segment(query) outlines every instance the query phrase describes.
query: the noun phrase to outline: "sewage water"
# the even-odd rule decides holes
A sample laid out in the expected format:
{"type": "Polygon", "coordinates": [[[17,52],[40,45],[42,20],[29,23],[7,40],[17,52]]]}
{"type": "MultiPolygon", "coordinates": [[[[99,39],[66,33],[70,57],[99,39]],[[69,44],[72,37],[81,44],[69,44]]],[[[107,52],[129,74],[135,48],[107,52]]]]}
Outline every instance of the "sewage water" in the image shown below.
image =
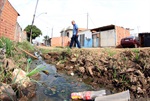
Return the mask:
{"type": "Polygon", "coordinates": [[[41,75],[36,87],[36,95],[33,99],[32,101],[72,101],[71,98],[71,93],[74,92],[78,92],[83,91],[92,90],[94,89],[90,86],[82,82],[80,82],[78,81],[76,76],[68,76],[62,73],[57,73],[57,71],[54,65],[51,65],[46,63],[42,60],[36,60],[32,62],[31,67],[32,68],[34,68],[39,65],[42,67],[43,66],[47,67],[44,69],[49,72],[49,75],[46,75],[46,74],[42,72],[40,73],[41,75]]]}

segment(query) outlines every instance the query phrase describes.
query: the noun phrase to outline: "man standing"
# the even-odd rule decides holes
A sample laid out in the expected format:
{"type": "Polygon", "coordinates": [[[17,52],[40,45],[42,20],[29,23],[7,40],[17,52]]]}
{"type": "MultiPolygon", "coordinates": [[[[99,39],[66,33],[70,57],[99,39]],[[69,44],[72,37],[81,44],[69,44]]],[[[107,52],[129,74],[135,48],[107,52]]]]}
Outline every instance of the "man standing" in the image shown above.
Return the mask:
{"type": "Polygon", "coordinates": [[[77,44],[78,48],[81,48],[80,44],[78,40],[78,27],[75,22],[75,21],[70,22],[72,23],[73,27],[73,35],[71,39],[71,42],[69,47],[72,48],[73,43],[77,44]]]}

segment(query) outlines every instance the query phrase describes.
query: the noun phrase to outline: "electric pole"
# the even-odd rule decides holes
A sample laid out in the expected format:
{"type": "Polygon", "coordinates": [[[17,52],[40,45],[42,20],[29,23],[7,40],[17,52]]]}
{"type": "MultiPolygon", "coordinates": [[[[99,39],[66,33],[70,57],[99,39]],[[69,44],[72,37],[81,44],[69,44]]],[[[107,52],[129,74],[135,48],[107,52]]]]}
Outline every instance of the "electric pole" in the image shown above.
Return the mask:
{"type": "Polygon", "coordinates": [[[52,26],[51,38],[53,37],[53,28],[52,26]]]}
{"type": "Polygon", "coordinates": [[[88,18],[89,14],[87,12],[87,30],[88,28],[88,18]]]}
{"type": "Polygon", "coordinates": [[[32,43],[32,29],[34,22],[35,17],[38,4],[39,0],[37,0],[37,1],[34,14],[33,17],[33,18],[30,31],[30,43],[32,43]]]}

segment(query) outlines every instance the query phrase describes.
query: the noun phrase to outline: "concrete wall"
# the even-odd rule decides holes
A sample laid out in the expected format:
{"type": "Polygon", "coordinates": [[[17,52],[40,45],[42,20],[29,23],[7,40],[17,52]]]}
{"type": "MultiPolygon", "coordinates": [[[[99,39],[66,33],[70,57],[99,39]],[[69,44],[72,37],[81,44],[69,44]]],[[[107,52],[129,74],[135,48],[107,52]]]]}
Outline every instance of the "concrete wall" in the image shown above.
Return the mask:
{"type": "Polygon", "coordinates": [[[6,0],[6,1],[2,10],[0,17],[0,37],[4,36],[12,40],[16,39],[15,38],[15,33],[17,21],[18,13],[16,11],[9,2],[8,0],[6,0]]]}
{"type": "Polygon", "coordinates": [[[21,42],[26,41],[27,41],[27,35],[26,31],[23,31],[21,37],[21,42]]]}
{"type": "Polygon", "coordinates": [[[100,32],[100,47],[115,47],[116,45],[116,34],[114,29],[110,30],[100,32]]]}
{"type": "Polygon", "coordinates": [[[130,31],[122,27],[116,26],[115,25],[116,34],[117,38],[116,36],[116,46],[119,46],[121,43],[121,39],[126,37],[130,36],[130,31]]]}
{"type": "Polygon", "coordinates": [[[70,39],[69,38],[65,36],[64,38],[60,37],[53,37],[51,40],[51,45],[52,47],[61,46],[69,46],[70,39]]]}
{"type": "Polygon", "coordinates": [[[16,27],[14,39],[14,41],[19,42],[23,41],[22,40],[22,35],[24,34],[21,27],[20,26],[18,22],[16,25],[16,27]]]}

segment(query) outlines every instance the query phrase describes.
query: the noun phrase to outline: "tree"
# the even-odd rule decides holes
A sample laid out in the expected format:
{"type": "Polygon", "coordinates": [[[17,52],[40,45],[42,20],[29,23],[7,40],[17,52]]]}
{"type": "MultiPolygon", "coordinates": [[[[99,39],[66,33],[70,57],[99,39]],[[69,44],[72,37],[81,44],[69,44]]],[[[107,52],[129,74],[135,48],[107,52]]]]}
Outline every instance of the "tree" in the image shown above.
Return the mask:
{"type": "MultiPolygon", "coordinates": [[[[34,25],[32,27],[32,39],[34,39],[39,36],[43,34],[42,33],[41,30],[34,25]]],[[[30,41],[30,35],[31,29],[31,25],[29,25],[23,30],[27,32],[27,40],[30,41]]]]}
{"type": "Polygon", "coordinates": [[[50,42],[49,37],[47,34],[46,36],[44,36],[43,42],[44,40],[46,47],[48,43],[49,40],[50,42]]]}

